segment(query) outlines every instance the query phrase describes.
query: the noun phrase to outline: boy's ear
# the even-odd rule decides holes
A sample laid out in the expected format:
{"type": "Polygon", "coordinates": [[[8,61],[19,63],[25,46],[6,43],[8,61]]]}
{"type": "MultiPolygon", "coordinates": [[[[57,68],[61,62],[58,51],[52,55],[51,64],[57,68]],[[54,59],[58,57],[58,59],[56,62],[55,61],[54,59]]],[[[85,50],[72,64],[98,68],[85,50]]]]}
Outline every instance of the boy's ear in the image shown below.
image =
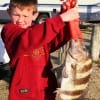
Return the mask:
{"type": "Polygon", "coordinates": [[[38,18],[39,12],[37,12],[33,14],[33,20],[36,20],[37,16],[38,18]]]}

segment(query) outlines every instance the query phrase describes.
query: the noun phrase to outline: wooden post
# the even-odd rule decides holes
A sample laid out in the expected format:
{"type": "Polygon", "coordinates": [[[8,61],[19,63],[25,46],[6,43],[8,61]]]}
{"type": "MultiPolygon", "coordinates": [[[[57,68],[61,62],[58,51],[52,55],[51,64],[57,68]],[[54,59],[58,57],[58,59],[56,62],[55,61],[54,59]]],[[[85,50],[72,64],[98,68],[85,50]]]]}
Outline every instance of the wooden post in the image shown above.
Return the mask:
{"type": "Polygon", "coordinates": [[[94,24],[92,32],[91,41],[91,54],[93,61],[98,61],[100,56],[100,23],[96,24],[94,24]]]}

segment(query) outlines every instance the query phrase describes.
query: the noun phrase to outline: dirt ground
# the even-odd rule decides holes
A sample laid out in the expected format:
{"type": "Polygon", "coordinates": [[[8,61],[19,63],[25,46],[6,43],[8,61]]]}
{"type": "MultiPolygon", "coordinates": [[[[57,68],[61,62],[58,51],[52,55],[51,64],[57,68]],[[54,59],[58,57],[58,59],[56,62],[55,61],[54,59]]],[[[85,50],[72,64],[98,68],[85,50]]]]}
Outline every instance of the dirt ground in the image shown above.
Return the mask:
{"type": "MultiPolygon", "coordinates": [[[[93,63],[93,71],[90,78],[89,84],[87,88],[84,92],[83,96],[82,96],[81,100],[100,100],[100,61],[99,59],[98,63],[93,63]]],[[[0,71],[0,76],[4,75],[2,79],[0,81],[0,100],[9,100],[7,99],[8,95],[9,91],[8,92],[9,84],[9,72],[7,73],[2,74],[0,71]]],[[[81,28],[81,29],[84,34],[84,43],[89,51],[90,53],[91,46],[90,48],[91,43],[90,45],[91,37],[92,34],[91,33],[92,30],[90,26],[85,25],[85,26],[81,28]]],[[[57,51],[51,54],[51,60],[53,64],[54,67],[56,67],[60,65],[60,60],[59,62],[58,55],[60,50],[57,50],[57,51]]],[[[6,70],[10,71],[7,69],[6,69],[6,70]]]]}

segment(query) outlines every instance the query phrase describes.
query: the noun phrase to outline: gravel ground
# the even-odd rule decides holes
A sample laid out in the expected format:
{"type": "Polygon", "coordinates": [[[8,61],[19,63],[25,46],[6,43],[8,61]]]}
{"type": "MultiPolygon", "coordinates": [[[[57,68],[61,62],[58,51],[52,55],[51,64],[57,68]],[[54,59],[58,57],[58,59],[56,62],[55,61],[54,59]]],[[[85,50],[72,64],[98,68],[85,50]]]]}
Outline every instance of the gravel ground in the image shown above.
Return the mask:
{"type": "Polygon", "coordinates": [[[86,91],[84,95],[84,99],[82,100],[100,100],[100,64],[93,64],[93,71],[89,82],[89,86],[88,86],[86,91]]]}
{"type": "MultiPolygon", "coordinates": [[[[90,78],[89,84],[82,97],[81,100],[100,100],[100,59],[98,63],[93,63],[93,71],[90,78]]],[[[0,100],[9,100],[7,99],[9,91],[8,90],[9,86],[9,82],[5,81],[10,79],[8,78],[10,77],[6,76],[1,80],[0,81],[0,100]]],[[[91,27],[85,27],[81,29],[84,33],[84,38],[85,36],[84,43],[89,50],[90,53],[90,45],[91,33],[91,29],[92,31],[91,27]]],[[[58,56],[58,52],[59,50],[51,54],[52,56],[51,60],[55,68],[56,67],[59,65],[59,59],[57,58],[58,56]]],[[[1,77],[1,72],[0,75],[1,77]]]]}

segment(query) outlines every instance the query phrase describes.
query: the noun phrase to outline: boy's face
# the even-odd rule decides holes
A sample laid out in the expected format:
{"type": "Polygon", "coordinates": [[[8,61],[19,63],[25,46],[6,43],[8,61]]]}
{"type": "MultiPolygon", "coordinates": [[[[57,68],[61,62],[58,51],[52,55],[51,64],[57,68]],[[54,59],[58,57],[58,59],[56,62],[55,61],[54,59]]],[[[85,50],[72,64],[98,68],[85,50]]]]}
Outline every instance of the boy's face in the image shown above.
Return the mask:
{"type": "Polygon", "coordinates": [[[37,15],[36,17],[35,12],[33,15],[33,9],[31,8],[26,7],[23,9],[21,9],[17,7],[13,8],[13,9],[9,11],[9,14],[13,23],[16,24],[22,28],[26,28],[32,25],[32,21],[36,19],[37,15]]]}

